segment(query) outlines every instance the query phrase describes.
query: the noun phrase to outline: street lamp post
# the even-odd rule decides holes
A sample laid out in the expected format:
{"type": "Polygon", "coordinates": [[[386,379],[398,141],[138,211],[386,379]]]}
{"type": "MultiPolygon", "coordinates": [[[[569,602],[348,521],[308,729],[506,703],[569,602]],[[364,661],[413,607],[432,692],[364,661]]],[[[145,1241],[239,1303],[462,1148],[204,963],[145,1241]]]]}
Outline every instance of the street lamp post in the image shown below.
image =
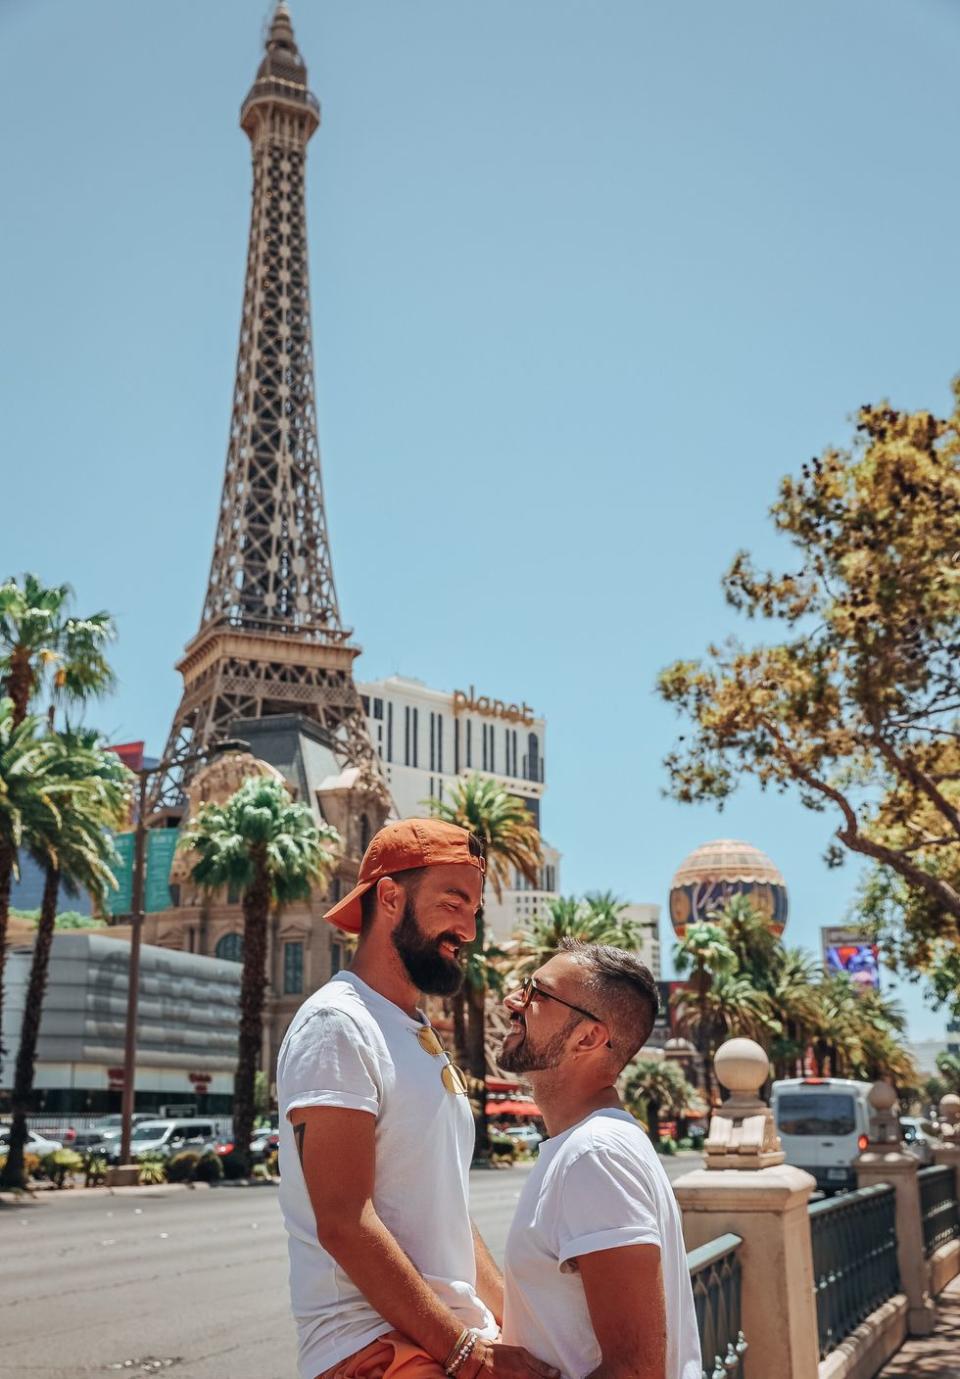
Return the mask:
{"type": "Polygon", "coordinates": [[[135,833],[131,902],[131,928],[124,1058],[124,1076],[121,1109],[121,1136],[119,1162],[123,1166],[131,1163],[131,1141],[135,1083],[140,961],[144,906],[146,845],[148,831],[146,822],[148,783],[151,777],[165,772],[175,765],[185,767],[210,759],[226,750],[249,751],[249,744],[238,739],[223,739],[176,761],[164,760],[153,766],[141,768],[134,772],[139,780],[137,817],[135,833]]]}

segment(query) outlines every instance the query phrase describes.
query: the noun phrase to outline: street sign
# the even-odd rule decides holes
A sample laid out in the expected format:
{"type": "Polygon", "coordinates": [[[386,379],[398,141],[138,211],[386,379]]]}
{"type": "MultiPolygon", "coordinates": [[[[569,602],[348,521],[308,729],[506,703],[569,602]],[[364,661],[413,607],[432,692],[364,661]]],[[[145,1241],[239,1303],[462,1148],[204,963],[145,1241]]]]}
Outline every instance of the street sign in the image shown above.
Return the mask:
{"type": "MultiPolygon", "coordinates": [[[[179,836],[179,829],[149,829],[146,840],[146,871],[144,895],[144,909],[147,914],[171,907],[169,875],[179,836]]],[[[114,835],[114,840],[120,859],[115,873],[119,888],[110,894],[107,904],[108,912],[113,916],[126,916],[132,912],[133,896],[133,870],[135,847],[135,833],[127,832],[114,835]]]]}
{"type": "Polygon", "coordinates": [[[145,895],[145,912],[151,913],[171,907],[171,899],[169,887],[169,875],[179,836],[179,829],[151,829],[147,835],[148,849],[147,872],[145,895]]]}
{"type": "Polygon", "coordinates": [[[107,902],[107,910],[112,916],[128,915],[132,908],[132,891],[134,848],[134,833],[128,832],[114,835],[114,841],[120,860],[115,870],[115,874],[118,884],[118,890],[110,892],[107,902]]]}

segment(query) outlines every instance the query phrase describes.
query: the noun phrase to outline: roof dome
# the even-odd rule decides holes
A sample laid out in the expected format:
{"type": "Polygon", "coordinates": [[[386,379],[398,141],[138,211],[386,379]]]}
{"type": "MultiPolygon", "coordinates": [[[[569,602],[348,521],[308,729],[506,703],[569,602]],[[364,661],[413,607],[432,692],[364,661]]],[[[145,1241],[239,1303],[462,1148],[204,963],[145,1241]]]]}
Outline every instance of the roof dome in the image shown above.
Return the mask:
{"type": "Polygon", "coordinates": [[[769,857],[753,845],[739,840],[721,839],[701,845],[685,859],[675,874],[670,887],[670,915],[675,930],[682,938],[688,924],[705,920],[735,895],[746,895],[758,910],[766,914],[775,933],[780,934],[786,923],[788,908],[787,890],[782,874],[769,857]]]}

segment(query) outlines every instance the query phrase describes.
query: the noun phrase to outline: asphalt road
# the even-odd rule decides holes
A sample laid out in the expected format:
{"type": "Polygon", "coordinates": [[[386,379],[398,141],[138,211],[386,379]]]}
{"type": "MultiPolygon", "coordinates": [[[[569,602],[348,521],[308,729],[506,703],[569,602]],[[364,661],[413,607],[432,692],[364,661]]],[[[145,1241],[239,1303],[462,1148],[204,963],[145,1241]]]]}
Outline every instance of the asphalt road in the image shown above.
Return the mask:
{"type": "MultiPolygon", "coordinates": [[[[225,1187],[196,1191],[145,1189],[107,1194],[78,1191],[50,1193],[21,1205],[0,1204],[0,1379],[116,1379],[116,1375],[170,1374],[171,1379],[296,1379],[294,1331],[288,1310],[286,1245],[274,1186],[245,1189],[225,1187]]],[[[514,1208],[528,1168],[472,1173],[472,1213],[493,1252],[500,1260],[514,1208]]],[[[684,1155],[665,1163],[672,1178],[698,1164],[698,1156],[684,1155]]]]}

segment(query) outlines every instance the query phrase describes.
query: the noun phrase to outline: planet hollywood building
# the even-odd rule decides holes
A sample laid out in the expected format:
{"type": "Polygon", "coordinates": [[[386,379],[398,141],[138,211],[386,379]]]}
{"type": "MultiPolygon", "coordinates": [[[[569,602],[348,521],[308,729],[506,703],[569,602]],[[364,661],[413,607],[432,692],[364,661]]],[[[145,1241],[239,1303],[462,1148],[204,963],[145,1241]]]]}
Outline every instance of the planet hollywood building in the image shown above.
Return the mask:
{"type": "MultiPolygon", "coordinates": [[[[418,679],[394,676],[358,684],[371,738],[400,817],[413,817],[428,814],[427,799],[449,800],[458,778],[474,774],[496,780],[526,805],[537,827],[541,830],[541,804],[545,789],[545,722],[526,702],[502,699],[481,693],[472,685],[451,692],[431,689],[418,679]]],[[[491,934],[505,940],[530,923],[559,892],[559,852],[545,841],[537,887],[515,872],[512,886],[499,901],[488,891],[485,913],[491,934]]]]}

